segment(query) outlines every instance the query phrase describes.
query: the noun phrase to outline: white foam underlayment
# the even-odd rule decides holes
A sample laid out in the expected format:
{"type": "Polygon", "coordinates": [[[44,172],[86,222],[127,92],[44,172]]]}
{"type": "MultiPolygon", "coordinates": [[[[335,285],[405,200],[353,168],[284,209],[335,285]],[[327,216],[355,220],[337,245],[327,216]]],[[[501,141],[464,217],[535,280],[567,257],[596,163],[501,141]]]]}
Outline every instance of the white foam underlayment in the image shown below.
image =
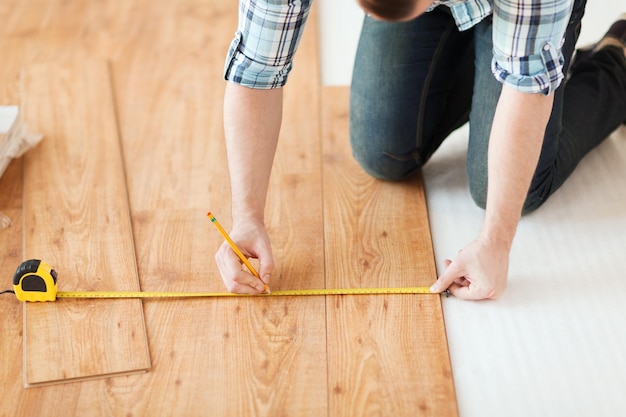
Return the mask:
{"type": "MultiPolygon", "coordinates": [[[[511,253],[509,279],[505,293],[497,301],[467,302],[450,297],[443,300],[446,327],[459,408],[462,416],[570,416],[626,416],[626,145],[626,128],[622,128],[585,158],[569,180],[540,209],[521,220],[511,253]]],[[[451,135],[424,169],[430,221],[438,270],[442,271],[444,258],[455,256],[456,252],[475,237],[482,223],[483,211],[474,205],[469,194],[466,173],[467,127],[451,135]]]]}
{"type": "MultiPolygon", "coordinates": [[[[568,181],[538,210],[522,219],[512,248],[508,288],[497,301],[467,302],[450,297],[444,300],[444,313],[457,397],[461,417],[494,417],[565,416],[626,417],[626,127],[622,127],[583,160],[568,181]]],[[[429,214],[437,267],[441,272],[444,259],[450,257],[475,237],[482,223],[483,211],[474,205],[468,191],[465,160],[468,132],[466,126],[452,134],[424,168],[429,214]]],[[[322,73],[324,85],[349,85],[355,48],[362,16],[353,0],[319,0],[322,73]]],[[[585,45],[599,38],[618,15],[626,10],[623,0],[595,0],[588,3],[579,44],[585,45]]]]}

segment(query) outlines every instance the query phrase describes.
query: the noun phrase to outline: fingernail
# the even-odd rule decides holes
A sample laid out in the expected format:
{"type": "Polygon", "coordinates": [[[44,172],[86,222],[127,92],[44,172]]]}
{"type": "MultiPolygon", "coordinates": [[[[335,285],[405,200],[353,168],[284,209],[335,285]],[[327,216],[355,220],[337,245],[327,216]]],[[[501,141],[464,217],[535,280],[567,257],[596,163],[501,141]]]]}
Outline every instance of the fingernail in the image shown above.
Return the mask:
{"type": "Polygon", "coordinates": [[[439,292],[437,284],[433,284],[430,288],[430,291],[434,293],[439,292]]]}
{"type": "Polygon", "coordinates": [[[265,284],[269,284],[270,279],[270,275],[269,274],[265,274],[267,275],[264,275],[262,279],[265,284]]]}

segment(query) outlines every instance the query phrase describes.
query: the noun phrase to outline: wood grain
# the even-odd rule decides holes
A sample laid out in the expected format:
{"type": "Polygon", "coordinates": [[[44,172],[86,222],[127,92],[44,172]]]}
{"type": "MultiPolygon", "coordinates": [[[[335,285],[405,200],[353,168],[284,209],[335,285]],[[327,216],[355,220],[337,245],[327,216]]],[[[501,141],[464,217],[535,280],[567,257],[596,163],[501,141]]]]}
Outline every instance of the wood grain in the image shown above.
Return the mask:
{"type": "MultiPolygon", "coordinates": [[[[388,295],[390,296],[327,297],[329,414],[334,416],[375,415],[416,416],[457,416],[457,411],[440,298],[434,295],[388,295]]],[[[325,87],[322,96],[324,218],[326,249],[326,278],[328,287],[369,287],[428,286],[437,279],[425,200],[421,178],[398,184],[384,182],[368,177],[351,157],[348,132],[348,88],[325,87]]]]}
{"type": "MultiPolygon", "coordinates": [[[[59,290],[103,290],[134,291],[139,290],[126,189],[108,68],[104,62],[84,60],[62,66],[47,64],[28,66],[22,74],[24,120],[47,139],[26,155],[24,163],[24,245],[26,258],[44,259],[59,272],[59,290]]],[[[104,303],[92,300],[66,300],[53,303],[25,304],[24,335],[24,370],[25,384],[34,385],[146,370],[150,366],[141,300],[119,300],[104,303]]]]}
{"type": "MultiPolygon", "coordinates": [[[[3,408],[12,411],[16,395],[22,390],[22,374],[21,370],[22,356],[22,306],[11,293],[0,296],[0,335],[0,378],[0,387],[2,391],[3,403],[0,407],[0,416],[5,416],[3,408]]],[[[0,230],[0,273],[1,281],[0,290],[11,289],[11,279],[17,267],[22,260],[22,213],[21,206],[22,192],[21,188],[22,162],[20,158],[12,161],[3,175],[0,179],[0,211],[11,218],[12,223],[10,227],[0,230]]]]}
{"type": "MultiPolygon", "coordinates": [[[[279,260],[272,279],[272,290],[291,289],[323,288],[325,284],[324,269],[324,249],[322,198],[320,124],[320,78],[318,66],[318,22],[314,6],[306,23],[304,34],[294,61],[294,68],[284,89],[283,121],[269,188],[266,215],[266,223],[270,234],[275,259],[279,260]]],[[[316,300],[302,301],[306,303],[319,302],[316,300]]]]}
{"type": "MultiPolygon", "coordinates": [[[[222,103],[225,84],[222,78],[223,61],[238,17],[236,3],[221,9],[221,20],[214,21],[213,34],[202,50],[192,53],[166,48],[155,51],[139,48],[131,55],[114,62],[114,70],[140,278],[144,290],[225,291],[212,256],[223,240],[205,216],[208,210],[213,211],[227,230],[230,225],[230,195],[222,123],[222,103]]],[[[325,305],[323,298],[309,299],[290,298],[282,300],[245,299],[145,301],[145,308],[153,365],[152,371],[138,382],[136,389],[144,393],[138,404],[145,415],[200,415],[209,403],[212,416],[259,415],[322,415],[326,414],[325,305]]],[[[317,81],[315,25],[314,15],[301,44],[298,67],[292,74],[294,86],[304,85],[309,95],[301,97],[298,89],[285,92],[286,112],[272,183],[267,219],[278,265],[272,284],[273,289],[324,286],[321,213],[321,176],[317,104],[312,109],[300,103],[317,103],[317,81]],[[293,153],[300,154],[298,164],[293,163],[293,153]]]]}
{"type": "MultiPolygon", "coordinates": [[[[149,300],[144,305],[152,368],[146,373],[26,389],[20,387],[21,305],[3,302],[0,309],[9,319],[2,324],[1,352],[8,352],[0,361],[0,383],[5,395],[0,416],[93,416],[150,415],[228,416],[251,415],[318,416],[365,415],[454,415],[455,406],[444,333],[431,334],[429,329],[442,328],[440,302],[406,296],[378,297],[315,297],[303,299],[149,300]],[[441,352],[431,356],[437,342],[441,352]]],[[[227,230],[230,225],[230,197],[222,130],[223,60],[236,24],[237,3],[208,0],[99,2],[52,0],[42,3],[8,0],[0,4],[0,16],[8,16],[0,30],[0,46],[11,58],[0,70],[0,92],[7,89],[9,97],[17,97],[12,83],[20,67],[45,61],[57,66],[78,57],[110,59],[123,151],[140,282],[142,290],[224,290],[212,258],[222,239],[206,219],[206,210],[213,210],[227,230]]],[[[347,92],[334,92],[321,103],[317,59],[317,20],[314,12],[308,23],[285,94],[284,121],[271,181],[266,218],[277,263],[272,289],[404,284],[412,273],[411,285],[429,285],[432,256],[429,239],[397,232],[405,227],[427,231],[428,226],[420,183],[390,185],[371,180],[356,168],[347,147],[347,92]],[[389,199],[418,211],[413,219],[388,209],[389,199]],[[429,259],[416,266],[397,261],[396,251],[417,262],[416,252],[429,259]],[[371,224],[365,212],[384,216],[379,225],[371,224]],[[409,239],[410,244],[399,247],[393,242],[409,239]],[[377,238],[384,230],[389,238],[377,238]]],[[[20,161],[13,162],[8,187],[20,191],[20,161]]],[[[10,254],[0,253],[4,268],[6,257],[11,275],[16,265],[10,254]]],[[[22,241],[6,238],[0,232],[0,243],[22,241]]],[[[12,205],[19,214],[19,198],[12,205]]]]}

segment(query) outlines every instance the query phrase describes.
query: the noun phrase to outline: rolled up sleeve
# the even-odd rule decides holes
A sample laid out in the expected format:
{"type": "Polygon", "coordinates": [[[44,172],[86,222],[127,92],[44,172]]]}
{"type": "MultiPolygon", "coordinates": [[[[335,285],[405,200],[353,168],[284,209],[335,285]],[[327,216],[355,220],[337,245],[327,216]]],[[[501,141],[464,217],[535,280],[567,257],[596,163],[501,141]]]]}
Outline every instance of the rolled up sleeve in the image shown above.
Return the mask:
{"type": "Polygon", "coordinates": [[[494,56],[492,62],[492,70],[495,77],[501,82],[521,92],[549,94],[555,90],[564,79],[563,68],[564,59],[561,51],[567,26],[571,15],[573,0],[495,0],[494,4],[493,17],[493,34],[494,56]]]}
{"type": "Polygon", "coordinates": [[[312,0],[240,0],[238,29],[227,54],[224,70],[224,79],[247,87],[259,89],[268,89],[281,87],[285,85],[293,64],[293,58],[298,46],[310,8],[312,0]]]}

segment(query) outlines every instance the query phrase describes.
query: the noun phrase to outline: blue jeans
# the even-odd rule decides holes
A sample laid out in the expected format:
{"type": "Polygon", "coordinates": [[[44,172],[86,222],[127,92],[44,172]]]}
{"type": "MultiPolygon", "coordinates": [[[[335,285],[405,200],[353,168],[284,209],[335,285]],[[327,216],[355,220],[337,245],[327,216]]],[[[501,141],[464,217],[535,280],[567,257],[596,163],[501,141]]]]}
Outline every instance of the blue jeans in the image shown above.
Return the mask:
{"type": "MultiPolygon", "coordinates": [[[[452,131],[469,121],[470,129],[467,162],[470,191],[476,203],[484,209],[487,192],[487,151],[492,122],[502,86],[491,73],[492,47],[492,23],[490,17],[467,31],[459,32],[447,8],[439,7],[409,22],[399,23],[381,22],[366,16],[357,51],[352,81],[350,103],[350,138],[354,156],[364,170],[375,177],[387,180],[401,180],[408,177],[423,165],[452,131]]],[[[554,106],[546,131],[540,159],[524,207],[525,212],[536,209],[563,184],[581,159],[626,120],[626,60],[620,48],[606,47],[577,66],[555,92],[554,106]]],[[[579,33],[586,0],[576,0],[566,33],[563,51],[567,73],[579,33]]]]}

